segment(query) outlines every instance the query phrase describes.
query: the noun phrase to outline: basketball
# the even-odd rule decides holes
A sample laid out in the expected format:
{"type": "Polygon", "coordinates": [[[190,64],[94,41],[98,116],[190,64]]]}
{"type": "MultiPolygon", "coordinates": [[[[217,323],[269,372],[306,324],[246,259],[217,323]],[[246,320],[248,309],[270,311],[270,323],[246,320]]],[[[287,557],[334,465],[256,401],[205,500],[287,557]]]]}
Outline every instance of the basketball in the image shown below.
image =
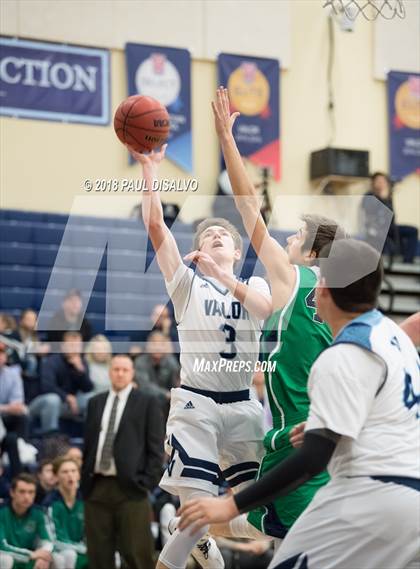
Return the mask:
{"type": "Polygon", "coordinates": [[[114,128],[118,138],[123,144],[128,144],[138,152],[148,152],[163,145],[166,141],[169,135],[170,123],[169,115],[165,107],[158,101],[151,97],[139,95],[135,95],[129,97],[122,102],[117,109],[114,116],[114,128]]]}

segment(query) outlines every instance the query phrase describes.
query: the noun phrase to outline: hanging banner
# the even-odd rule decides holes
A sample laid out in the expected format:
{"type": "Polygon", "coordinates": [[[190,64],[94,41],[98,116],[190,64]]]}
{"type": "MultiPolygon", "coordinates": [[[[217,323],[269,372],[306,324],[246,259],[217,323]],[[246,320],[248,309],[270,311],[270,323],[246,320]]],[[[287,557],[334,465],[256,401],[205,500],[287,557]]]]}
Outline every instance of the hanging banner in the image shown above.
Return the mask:
{"type": "Polygon", "coordinates": [[[109,50],[33,41],[0,37],[0,114],[15,117],[103,125],[109,124],[110,116],[109,91],[109,50]]]}
{"type": "Polygon", "coordinates": [[[191,117],[191,66],[189,50],[128,43],[126,43],[126,57],[128,77],[128,89],[129,95],[139,94],[153,97],[166,107],[170,115],[170,133],[166,156],[186,171],[191,173],[193,169],[192,148],[191,117]]]}
{"type": "Polygon", "coordinates": [[[279,93],[280,65],[278,60],[249,57],[227,54],[220,54],[218,58],[218,64],[219,84],[228,88],[232,113],[237,110],[241,114],[234,124],[233,133],[241,155],[260,167],[266,167],[270,169],[272,175],[276,180],[280,180],[280,120],[279,113],[280,97],[279,93]]]}
{"type": "Polygon", "coordinates": [[[388,102],[389,124],[390,175],[392,179],[399,180],[414,172],[420,173],[420,74],[391,71],[388,75],[388,102]]]}

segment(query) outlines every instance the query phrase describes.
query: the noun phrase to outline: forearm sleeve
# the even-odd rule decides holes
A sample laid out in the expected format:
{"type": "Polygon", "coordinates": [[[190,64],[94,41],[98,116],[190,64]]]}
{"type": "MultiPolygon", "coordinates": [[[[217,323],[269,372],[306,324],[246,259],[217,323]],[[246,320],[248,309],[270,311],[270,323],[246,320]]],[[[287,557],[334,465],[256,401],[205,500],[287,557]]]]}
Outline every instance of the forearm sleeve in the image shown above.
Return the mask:
{"type": "Polygon", "coordinates": [[[305,434],[303,446],[265,475],[257,482],[235,495],[234,499],[238,510],[242,513],[271,502],[276,498],[289,493],[325,469],[336,447],[338,436],[332,436],[320,431],[310,431],[305,434]]]}

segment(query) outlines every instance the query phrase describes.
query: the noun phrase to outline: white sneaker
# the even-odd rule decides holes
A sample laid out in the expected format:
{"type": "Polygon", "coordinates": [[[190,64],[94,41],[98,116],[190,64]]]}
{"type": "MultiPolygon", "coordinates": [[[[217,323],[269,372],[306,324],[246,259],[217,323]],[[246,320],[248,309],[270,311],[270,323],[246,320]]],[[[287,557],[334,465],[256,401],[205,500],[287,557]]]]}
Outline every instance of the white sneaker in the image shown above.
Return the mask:
{"type": "Polygon", "coordinates": [[[196,544],[191,553],[192,556],[199,565],[204,569],[224,569],[225,565],[222,555],[214,539],[209,534],[205,534],[196,544]]]}
{"type": "MultiPolygon", "coordinates": [[[[207,533],[196,544],[191,552],[191,554],[195,561],[204,569],[224,569],[225,565],[222,555],[214,539],[207,533]]],[[[168,532],[172,535],[177,528],[180,517],[173,517],[168,524],[168,532]]]]}

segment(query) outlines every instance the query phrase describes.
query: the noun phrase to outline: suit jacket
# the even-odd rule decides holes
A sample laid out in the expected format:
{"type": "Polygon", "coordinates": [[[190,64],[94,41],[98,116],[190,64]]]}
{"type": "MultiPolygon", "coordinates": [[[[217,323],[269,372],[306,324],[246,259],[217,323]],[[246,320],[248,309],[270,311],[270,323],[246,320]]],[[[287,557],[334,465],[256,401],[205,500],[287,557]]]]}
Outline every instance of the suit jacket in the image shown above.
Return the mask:
{"type": "MultiPolygon", "coordinates": [[[[130,498],[141,498],[147,495],[147,490],[152,490],[157,484],[162,473],[163,461],[164,422],[159,403],[152,394],[133,388],[127,400],[114,441],[114,457],[118,481],[122,491],[130,498]]],[[[109,391],[97,395],[90,399],[86,417],[81,488],[83,496],[86,500],[93,488],[95,464],[102,417],[109,391]]]]}

